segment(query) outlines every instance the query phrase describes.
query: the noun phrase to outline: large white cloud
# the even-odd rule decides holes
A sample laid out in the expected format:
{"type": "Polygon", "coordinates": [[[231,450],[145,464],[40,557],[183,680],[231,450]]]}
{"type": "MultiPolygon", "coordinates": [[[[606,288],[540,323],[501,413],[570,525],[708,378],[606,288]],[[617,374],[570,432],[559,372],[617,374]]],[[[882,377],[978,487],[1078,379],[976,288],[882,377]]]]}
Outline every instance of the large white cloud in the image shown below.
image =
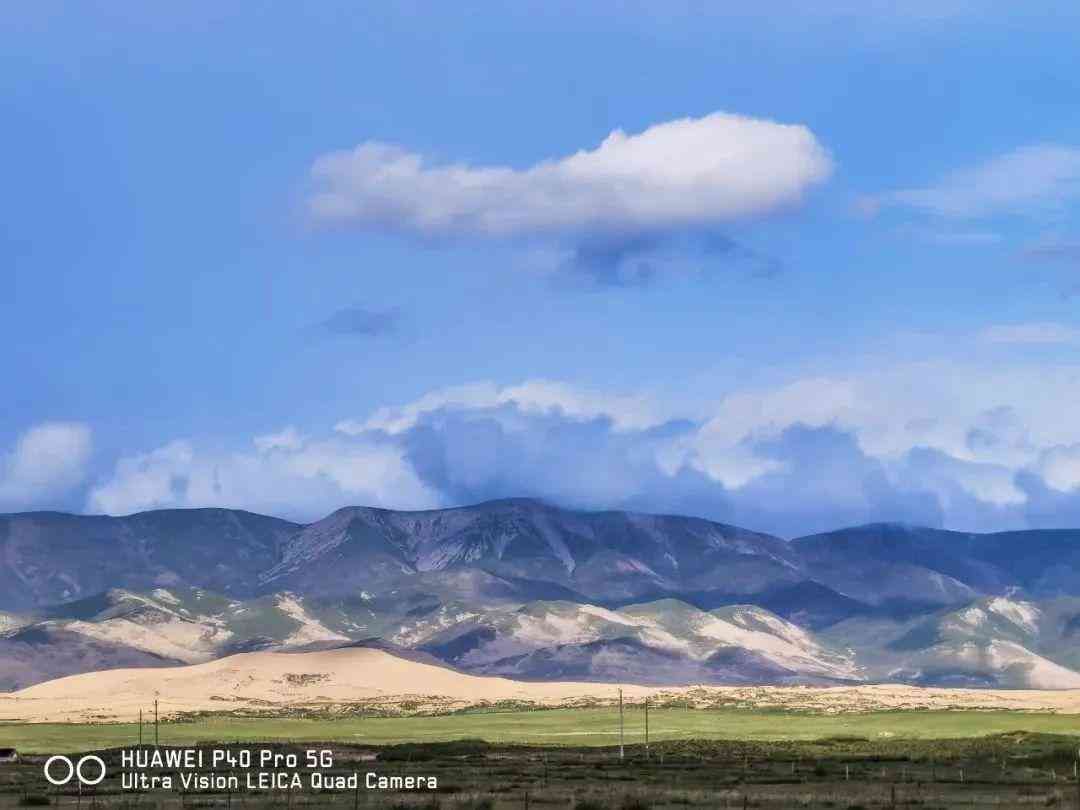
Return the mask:
{"type": "Polygon", "coordinates": [[[399,146],[371,141],[317,158],[311,170],[314,189],[307,203],[317,221],[422,235],[527,236],[607,232],[619,234],[704,228],[764,214],[798,203],[810,188],[828,177],[833,167],[829,155],[807,127],[716,112],[701,118],[684,118],[655,125],[637,134],[614,130],[598,147],[523,168],[437,163],[399,146]]]}
{"type": "Polygon", "coordinates": [[[92,447],[91,430],[85,424],[66,422],[48,422],[31,427],[21,435],[8,453],[0,455],[0,508],[15,509],[38,505],[57,498],[80,484],[85,478],[92,447]]]}

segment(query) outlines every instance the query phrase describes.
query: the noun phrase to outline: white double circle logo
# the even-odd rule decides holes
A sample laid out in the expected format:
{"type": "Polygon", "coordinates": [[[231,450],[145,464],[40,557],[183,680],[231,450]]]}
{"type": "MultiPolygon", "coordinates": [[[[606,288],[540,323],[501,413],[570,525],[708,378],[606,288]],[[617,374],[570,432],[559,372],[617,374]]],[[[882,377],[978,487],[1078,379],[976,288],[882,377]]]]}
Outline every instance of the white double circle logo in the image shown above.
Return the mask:
{"type": "Polygon", "coordinates": [[[100,757],[89,755],[83,757],[76,763],[66,756],[57,755],[49,758],[44,764],[44,774],[47,781],[54,786],[65,786],[76,778],[81,786],[95,786],[101,783],[106,777],[106,765],[100,757]],[[84,771],[87,765],[91,766],[88,774],[84,771]]]}

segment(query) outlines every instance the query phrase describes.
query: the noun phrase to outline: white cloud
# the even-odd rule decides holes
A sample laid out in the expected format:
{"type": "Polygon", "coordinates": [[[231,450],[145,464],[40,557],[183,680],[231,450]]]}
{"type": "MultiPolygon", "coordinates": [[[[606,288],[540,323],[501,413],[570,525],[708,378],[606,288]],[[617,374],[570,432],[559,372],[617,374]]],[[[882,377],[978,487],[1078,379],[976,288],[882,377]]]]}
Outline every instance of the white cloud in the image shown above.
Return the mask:
{"type": "MultiPolygon", "coordinates": [[[[993,508],[1023,507],[1027,500],[1027,494],[1016,484],[1016,470],[1000,464],[966,461],[938,451],[914,448],[900,460],[890,465],[889,472],[899,484],[908,489],[921,489],[933,492],[942,506],[944,514],[949,515],[958,500],[974,501],[993,508]]],[[[1003,528],[991,523],[991,528],[1003,528]]]]}
{"type": "Polygon", "coordinates": [[[189,441],[175,440],[148,453],[124,457],[118,461],[113,475],[108,481],[93,488],[89,497],[89,511],[118,515],[150,509],[185,505],[185,495],[180,485],[192,472],[196,452],[189,441]]]}
{"type": "Polygon", "coordinates": [[[1080,148],[1056,144],[1037,144],[1023,147],[995,157],[979,165],[953,171],[931,186],[887,192],[863,201],[863,209],[871,211],[884,206],[903,206],[948,218],[971,219],[1000,215],[1030,215],[1056,211],[1066,204],[1080,199],[1080,148]]]}
{"type": "Polygon", "coordinates": [[[986,328],[980,335],[981,340],[988,343],[1009,344],[1080,344],[1080,328],[1052,322],[1037,322],[994,326],[986,328]]]}
{"type": "Polygon", "coordinates": [[[91,430],[82,423],[50,422],[33,426],[21,435],[10,452],[0,457],[0,506],[7,508],[22,508],[43,503],[64,493],[79,485],[85,478],[92,447],[91,430]]]}
{"type": "Polygon", "coordinates": [[[685,118],[658,124],[634,135],[616,129],[595,149],[541,162],[524,169],[500,166],[439,165],[399,146],[368,141],[351,150],[326,154],[315,161],[311,173],[315,186],[307,204],[316,221],[423,235],[461,235],[501,237],[607,233],[621,234],[702,228],[769,213],[798,203],[812,186],[825,180],[833,170],[830,157],[808,128],[716,112],[701,118],[685,118]]]}
{"type": "MultiPolygon", "coordinates": [[[[794,425],[838,430],[855,438],[861,453],[884,464],[883,469],[902,485],[945,491],[944,482],[989,505],[1005,506],[1021,504],[1026,498],[1013,479],[1023,470],[1049,471],[1051,466],[1040,458],[1045,449],[1080,441],[1080,418],[1062,410],[1061,403],[1080,401],[1080,364],[1010,364],[994,358],[981,362],[944,361],[888,364],[866,370],[798,378],[767,388],[739,391],[720,400],[701,429],[683,436],[665,450],[664,469],[671,472],[687,464],[732,489],[739,489],[762,477],[785,469],[784,460],[754,449],[757,444],[774,440],[794,425]],[[908,474],[908,455],[923,449],[939,453],[933,469],[920,468],[919,477],[908,474]]],[[[1058,462],[1057,482],[1070,481],[1064,462],[1058,462]]]]}
{"type": "Polygon", "coordinates": [[[91,490],[88,500],[88,511],[119,515],[155,508],[213,506],[246,508],[267,513],[317,518],[345,504],[382,505],[403,508],[423,508],[439,505],[438,495],[420,481],[398,447],[384,443],[340,437],[322,440],[306,440],[290,429],[275,436],[255,439],[255,452],[221,453],[197,449],[191,441],[175,440],[152,451],[120,458],[111,476],[91,490]]]}
{"type": "Polygon", "coordinates": [[[414,427],[423,415],[443,409],[477,409],[513,405],[527,413],[558,413],[575,420],[609,418],[617,430],[641,429],[656,425],[665,420],[660,407],[646,396],[623,396],[590,392],[563,382],[537,379],[510,386],[499,386],[490,382],[481,382],[435,390],[406,405],[381,408],[364,420],[348,419],[337,423],[336,430],[347,435],[358,435],[368,431],[383,431],[390,434],[399,434],[414,427]]]}
{"type": "Polygon", "coordinates": [[[705,446],[727,447],[749,435],[772,436],[795,422],[815,427],[834,426],[854,434],[864,452],[882,459],[896,459],[915,447],[929,447],[966,461],[998,463],[1013,467],[1032,461],[1035,452],[1016,437],[1000,408],[1036,434],[1031,440],[1050,444],[1080,433],[1080,420],[1062,418],[1055,404],[1080,396],[1080,368],[1068,365],[1030,365],[941,361],[896,363],[868,370],[798,379],[769,389],[740,392],[722,400],[700,435],[705,446]],[[972,443],[972,431],[1009,437],[1008,441],[972,443]]]}
{"type": "Polygon", "coordinates": [[[783,468],[779,462],[756,455],[746,446],[747,441],[774,438],[795,423],[818,427],[857,420],[849,418],[858,406],[852,383],[844,379],[810,378],[795,381],[770,390],[737,392],[722,399],[717,405],[711,418],[693,435],[683,441],[684,461],[699,468],[728,487],[739,488],[762,475],[783,468]]]}
{"type": "Polygon", "coordinates": [[[759,448],[777,440],[793,426],[839,431],[854,438],[860,453],[879,462],[896,483],[915,488],[919,480],[908,468],[908,455],[917,449],[937,452],[933,466],[918,468],[925,488],[945,492],[955,490],[993,506],[1021,505],[1025,497],[1012,478],[1020,471],[1036,468],[1044,448],[1080,440],[1080,420],[1061,414],[1059,403],[1080,400],[1080,367],[1067,364],[1012,365],[995,358],[982,362],[934,361],[885,364],[868,370],[794,378],[771,387],[736,391],[708,407],[708,418],[665,439],[647,438],[641,433],[680,415],[644,397],[607,397],[594,393],[586,394],[566,384],[542,381],[501,388],[488,383],[436,391],[400,408],[382,409],[367,419],[342,422],[338,429],[357,436],[375,430],[403,437],[420,424],[433,426],[432,417],[443,409],[493,419],[513,434],[535,431],[540,438],[548,427],[522,420],[523,416],[556,417],[569,423],[604,417],[611,420],[613,436],[621,433],[665,475],[673,477],[686,468],[697,470],[733,492],[767,476],[791,469],[783,457],[759,448]],[[514,406],[508,415],[496,409],[514,406]]]}
{"type": "Polygon", "coordinates": [[[257,449],[264,452],[276,449],[291,450],[296,450],[303,446],[303,438],[297,429],[291,425],[276,433],[257,436],[252,440],[257,449]]]}
{"type": "Polygon", "coordinates": [[[1050,488],[1062,492],[1069,492],[1080,488],[1080,442],[1069,445],[1060,445],[1050,448],[1043,452],[1038,460],[1036,467],[1045,482],[1050,488]]]}

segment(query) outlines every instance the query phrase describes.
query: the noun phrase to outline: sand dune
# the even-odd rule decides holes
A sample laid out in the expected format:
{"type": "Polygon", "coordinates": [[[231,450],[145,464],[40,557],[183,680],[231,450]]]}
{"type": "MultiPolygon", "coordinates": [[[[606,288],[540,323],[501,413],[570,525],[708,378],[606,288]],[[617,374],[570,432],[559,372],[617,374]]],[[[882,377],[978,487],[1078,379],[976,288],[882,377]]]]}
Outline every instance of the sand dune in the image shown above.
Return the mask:
{"type": "MultiPolygon", "coordinates": [[[[616,700],[617,685],[567,682],[535,683],[464,674],[448,668],[398,657],[380,649],[354,647],[303,653],[262,652],[241,654],[197,665],[159,669],[121,669],[64,677],[0,697],[0,721],[54,722],[129,721],[137,718],[139,710],[149,710],[157,696],[164,717],[193,712],[263,711],[284,712],[313,708],[340,713],[366,707],[389,711],[432,712],[511,700],[549,706],[616,700]]],[[[833,712],[896,708],[1000,708],[1080,713],[1080,690],[1059,691],[922,689],[904,686],[871,686],[820,688],[794,687],[648,687],[624,685],[626,699],[638,702],[648,695],[657,701],[688,700],[699,706],[736,705],[784,706],[833,712]]]]}

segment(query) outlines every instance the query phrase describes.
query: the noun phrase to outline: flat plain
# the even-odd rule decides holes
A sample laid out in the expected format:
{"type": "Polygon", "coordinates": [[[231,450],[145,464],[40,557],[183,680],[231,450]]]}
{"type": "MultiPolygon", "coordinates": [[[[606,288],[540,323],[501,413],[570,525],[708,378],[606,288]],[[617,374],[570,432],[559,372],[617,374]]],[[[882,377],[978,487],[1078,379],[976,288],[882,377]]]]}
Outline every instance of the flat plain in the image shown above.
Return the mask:
{"type": "MultiPolygon", "coordinates": [[[[465,739],[480,740],[495,744],[518,744],[563,747],[610,746],[619,742],[619,711],[614,707],[517,711],[471,711],[435,716],[378,717],[346,716],[331,718],[278,717],[256,718],[226,715],[212,715],[162,723],[157,732],[161,745],[186,745],[210,742],[288,742],[325,741],[364,745],[446,742],[465,739]]],[[[1080,716],[1041,712],[987,711],[885,711],[840,714],[768,709],[705,709],[655,708],[649,711],[650,741],[709,740],[774,741],[807,741],[856,737],[871,741],[968,739],[1003,733],[1041,733],[1080,736],[1080,716]]],[[[138,723],[0,723],[0,744],[13,746],[24,752],[70,752],[134,745],[141,739],[138,723]]],[[[624,709],[623,738],[627,744],[644,744],[646,712],[640,703],[624,709]]],[[[143,723],[142,741],[154,741],[154,724],[143,723]]]]}

